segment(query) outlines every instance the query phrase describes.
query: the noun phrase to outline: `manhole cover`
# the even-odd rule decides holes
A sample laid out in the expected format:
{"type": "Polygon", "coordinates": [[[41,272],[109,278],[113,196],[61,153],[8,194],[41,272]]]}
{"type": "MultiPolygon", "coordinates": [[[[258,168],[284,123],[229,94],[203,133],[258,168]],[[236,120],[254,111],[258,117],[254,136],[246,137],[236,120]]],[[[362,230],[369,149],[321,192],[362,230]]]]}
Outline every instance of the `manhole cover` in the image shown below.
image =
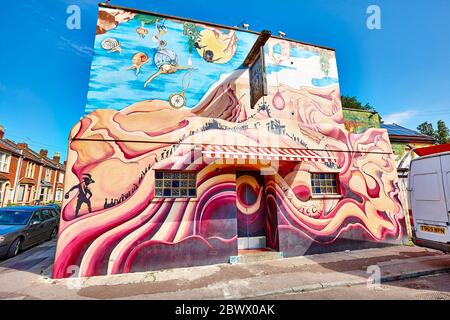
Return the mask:
{"type": "Polygon", "coordinates": [[[445,293],[437,292],[433,292],[429,293],[425,293],[419,294],[415,296],[417,299],[424,300],[450,300],[450,295],[445,293]]]}

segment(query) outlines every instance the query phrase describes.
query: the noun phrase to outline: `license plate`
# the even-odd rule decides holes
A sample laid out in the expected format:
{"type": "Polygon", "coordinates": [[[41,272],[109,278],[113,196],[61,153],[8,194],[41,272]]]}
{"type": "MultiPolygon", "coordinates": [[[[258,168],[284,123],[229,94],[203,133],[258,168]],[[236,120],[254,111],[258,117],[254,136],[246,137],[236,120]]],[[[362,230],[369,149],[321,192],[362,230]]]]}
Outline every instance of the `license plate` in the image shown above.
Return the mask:
{"type": "Polygon", "coordinates": [[[445,232],[446,228],[442,227],[433,226],[427,225],[420,225],[420,229],[421,231],[434,233],[441,234],[445,234],[445,232]]]}

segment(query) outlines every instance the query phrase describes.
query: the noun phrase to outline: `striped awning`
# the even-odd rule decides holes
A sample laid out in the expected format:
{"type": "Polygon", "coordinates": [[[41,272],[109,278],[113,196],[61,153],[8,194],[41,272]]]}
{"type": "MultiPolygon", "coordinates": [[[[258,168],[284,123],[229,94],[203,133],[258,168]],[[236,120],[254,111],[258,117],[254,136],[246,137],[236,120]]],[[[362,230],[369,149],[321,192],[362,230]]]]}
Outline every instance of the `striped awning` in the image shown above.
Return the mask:
{"type": "Polygon", "coordinates": [[[327,162],[336,162],[336,157],[321,156],[314,151],[306,149],[285,148],[265,147],[237,146],[204,145],[202,151],[203,155],[208,158],[217,159],[243,159],[289,161],[304,161],[327,162]]]}

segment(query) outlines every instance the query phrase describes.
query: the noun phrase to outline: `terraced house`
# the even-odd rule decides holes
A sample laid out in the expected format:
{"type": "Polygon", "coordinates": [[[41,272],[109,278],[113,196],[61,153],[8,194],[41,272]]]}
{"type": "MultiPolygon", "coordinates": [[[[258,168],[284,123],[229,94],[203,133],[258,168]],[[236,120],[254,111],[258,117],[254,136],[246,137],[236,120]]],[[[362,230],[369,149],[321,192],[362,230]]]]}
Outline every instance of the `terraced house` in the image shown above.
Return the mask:
{"type": "Polygon", "coordinates": [[[65,164],[61,163],[59,154],[55,153],[52,159],[48,158],[48,151],[43,149],[38,153],[33,150],[25,143],[16,143],[8,139],[4,138],[5,129],[0,126],[0,206],[17,205],[30,205],[40,203],[60,202],[63,197],[63,184],[65,169],[65,164]]]}

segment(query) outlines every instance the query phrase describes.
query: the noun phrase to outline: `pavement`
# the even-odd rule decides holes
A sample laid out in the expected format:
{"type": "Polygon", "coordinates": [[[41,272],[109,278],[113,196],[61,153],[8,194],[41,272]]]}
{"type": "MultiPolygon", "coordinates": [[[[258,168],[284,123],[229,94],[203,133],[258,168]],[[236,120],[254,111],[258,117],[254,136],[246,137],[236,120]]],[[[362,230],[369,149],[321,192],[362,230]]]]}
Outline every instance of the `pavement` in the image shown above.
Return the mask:
{"type": "Polygon", "coordinates": [[[12,259],[0,263],[0,299],[170,299],[263,299],[273,297],[286,297],[300,293],[317,292],[331,289],[357,287],[378,288],[380,284],[391,283],[432,275],[450,276],[450,255],[433,250],[411,246],[397,246],[287,258],[236,264],[223,264],[186,268],[171,269],[149,272],[97,277],[54,280],[49,278],[51,271],[56,242],[52,241],[33,248],[12,259]]]}
{"type": "Polygon", "coordinates": [[[263,297],[262,300],[340,300],[344,298],[347,300],[450,300],[450,273],[444,273],[442,274],[436,274],[379,284],[379,286],[368,287],[363,285],[329,288],[313,291],[282,294],[277,294],[263,297]]]}

